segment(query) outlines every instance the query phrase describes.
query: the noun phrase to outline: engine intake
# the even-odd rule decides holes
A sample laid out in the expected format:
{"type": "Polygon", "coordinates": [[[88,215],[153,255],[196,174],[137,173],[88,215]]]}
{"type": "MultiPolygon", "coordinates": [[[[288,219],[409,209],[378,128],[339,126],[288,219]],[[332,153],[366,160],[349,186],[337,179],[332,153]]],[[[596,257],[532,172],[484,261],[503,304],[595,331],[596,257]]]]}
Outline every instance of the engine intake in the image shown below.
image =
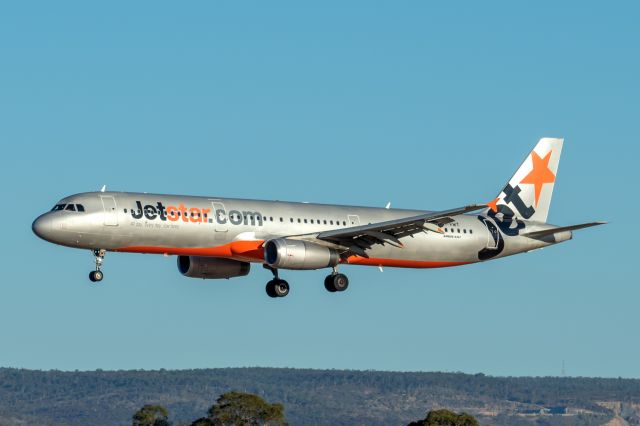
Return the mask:
{"type": "Polygon", "coordinates": [[[250,270],[250,263],[221,258],[204,257],[194,256],[178,256],[177,261],[178,270],[182,275],[193,278],[212,279],[227,279],[240,276],[246,276],[250,270]]]}
{"type": "Polygon", "coordinates": [[[281,238],[266,241],[264,249],[264,257],[267,264],[275,268],[306,270],[317,269],[334,266],[338,264],[340,258],[338,252],[329,248],[316,244],[304,241],[281,238]]]}

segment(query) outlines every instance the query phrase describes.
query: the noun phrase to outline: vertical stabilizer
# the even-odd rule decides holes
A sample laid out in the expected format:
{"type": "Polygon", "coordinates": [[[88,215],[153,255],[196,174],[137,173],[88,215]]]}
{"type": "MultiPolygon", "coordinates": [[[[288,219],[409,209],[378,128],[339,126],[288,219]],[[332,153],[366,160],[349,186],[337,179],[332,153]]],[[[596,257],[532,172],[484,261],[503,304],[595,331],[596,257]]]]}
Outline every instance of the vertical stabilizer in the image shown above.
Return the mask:
{"type": "Polygon", "coordinates": [[[553,138],[542,138],[529,154],[497,198],[487,204],[493,212],[539,222],[546,222],[552,197],[553,190],[558,170],[559,162],[563,144],[563,139],[553,138]]]}

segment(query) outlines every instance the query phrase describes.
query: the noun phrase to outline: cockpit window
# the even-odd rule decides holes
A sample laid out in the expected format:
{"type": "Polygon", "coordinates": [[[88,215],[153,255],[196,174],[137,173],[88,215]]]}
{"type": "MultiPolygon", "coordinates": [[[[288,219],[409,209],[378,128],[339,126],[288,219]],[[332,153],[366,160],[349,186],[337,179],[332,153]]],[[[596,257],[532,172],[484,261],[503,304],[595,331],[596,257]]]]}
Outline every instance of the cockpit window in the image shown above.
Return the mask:
{"type": "Polygon", "coordinates": [[[54,206],[51,211],[57,211],[64,210],[65,206],[65,204],[58,204],[54,206]]]}
{"type": "Polygon", "coordinates": [[[73,204],[67,204],[66,208],[64,209],[67,211],[76,211],[75,205],[73,204]]]}
{"type": "Polygon", "coordinates": [[[79,204],[77,204],[76,207],[78,212],[85,212],[85,209],[83,205],[79,204]]]}

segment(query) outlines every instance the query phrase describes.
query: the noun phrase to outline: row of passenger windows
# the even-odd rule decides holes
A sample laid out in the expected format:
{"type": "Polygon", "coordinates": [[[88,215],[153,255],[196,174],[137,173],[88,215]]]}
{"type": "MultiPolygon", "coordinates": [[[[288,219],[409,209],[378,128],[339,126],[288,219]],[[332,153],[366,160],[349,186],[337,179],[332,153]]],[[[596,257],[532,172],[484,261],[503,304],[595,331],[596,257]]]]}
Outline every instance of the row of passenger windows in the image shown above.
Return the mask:
{"type": "MultiPolygon", "coordinates": [[[[289,218],[290,223],[318,224],[331,225],[340,225],[347,226],[347,221],[320,219],[296,218],[289,218]]],[[[199,217],[203,215],[198,212],[185,212],[184,216],[199,217]]],[[[244,216],[234,213],[232,213],[229,217],[234,220],[244,219],[244,216]]],[[[262,216],[262,222],[274,222],[274,217],[270,216],[262,216]]],[[[259,216],[255,217],[250,215],[245,218],[252,220],[260,220],[259,216]]],[[[142,214],[142,211],[132,209],[131,212],[135,212],[137,215],[142,214]]],[[[182,216],[180,211],[175,211],[171,214],[178,216],[182,216]]],[[[279,222],[284,223],[285,221],[284,217],[279,217],[279,222]]],[[[128,209],[124,209],[124,213],[128,213],[128,209]]]]}
{"type": "Polygon", "coordinates": [[[51,211],[63,211],[61,210],[72,211],[85,212],[85,209],[83,205],[79,204],[58,204],[53,207],[51,211]]]}
{"type": "MultiPolygon", "coordinates": [[[[338,225],[342,224],[344,226],[348,225],[346,221],[321,219],[296,218],[289,218],[290,223],[311,224],[338,225]]],[[[262,219],[263,223],[268,221],[273,222],[274,218],[270,216],[269,217],[263,216],[262,219]]],[[[284,223],[284,218],[280,216],[279,221],[284,223]]],[[[251,216],[248,217],[251,219],[251,216]]]]}
{"type": "Polygon", "coordinates": [[[446,233],[459,233],[457,234],[463,233],[467,233],[472,234],[473,232],[473,230],[471,229],[467,230],[467,229],[453,228],[446,228],[445,226],[444,231],[446,233]]]}

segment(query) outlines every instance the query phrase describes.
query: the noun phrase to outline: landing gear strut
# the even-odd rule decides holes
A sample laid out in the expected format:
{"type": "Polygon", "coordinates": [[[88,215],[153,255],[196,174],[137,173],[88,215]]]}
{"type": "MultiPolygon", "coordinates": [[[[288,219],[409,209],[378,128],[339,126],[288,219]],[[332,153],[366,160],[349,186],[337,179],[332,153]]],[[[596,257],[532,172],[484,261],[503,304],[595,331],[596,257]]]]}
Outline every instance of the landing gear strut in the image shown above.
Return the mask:
{"type": "Polygon", "coordinates": [[[278,277],[278,270],[270,266],[265,264],[264,267],[272,272],[275,277],[266,284],[266,291],[267,295],[273,298],[288,296],[290,288],[287,281],[283,280],[278,277]]]}
{"type": "Polygon", "coordinates": [[[100,282],[103,278],[103,272],[101,271],[101,267],[104,260],[104,257],[107,251],[103,249],[97,249],[92,251],[95,258],[95,270],[90,272],[89,279],[93,282],[100,282]]]}
{"type": "Polygon", "coordinates": [[[337,272],[336,268],[334,266],[333,272],[325,278],[324,283],[325,289],[330,292],[340,292],[344,291],[348,288],[349,282],[348,277],[345,275],[337,272]]]}

